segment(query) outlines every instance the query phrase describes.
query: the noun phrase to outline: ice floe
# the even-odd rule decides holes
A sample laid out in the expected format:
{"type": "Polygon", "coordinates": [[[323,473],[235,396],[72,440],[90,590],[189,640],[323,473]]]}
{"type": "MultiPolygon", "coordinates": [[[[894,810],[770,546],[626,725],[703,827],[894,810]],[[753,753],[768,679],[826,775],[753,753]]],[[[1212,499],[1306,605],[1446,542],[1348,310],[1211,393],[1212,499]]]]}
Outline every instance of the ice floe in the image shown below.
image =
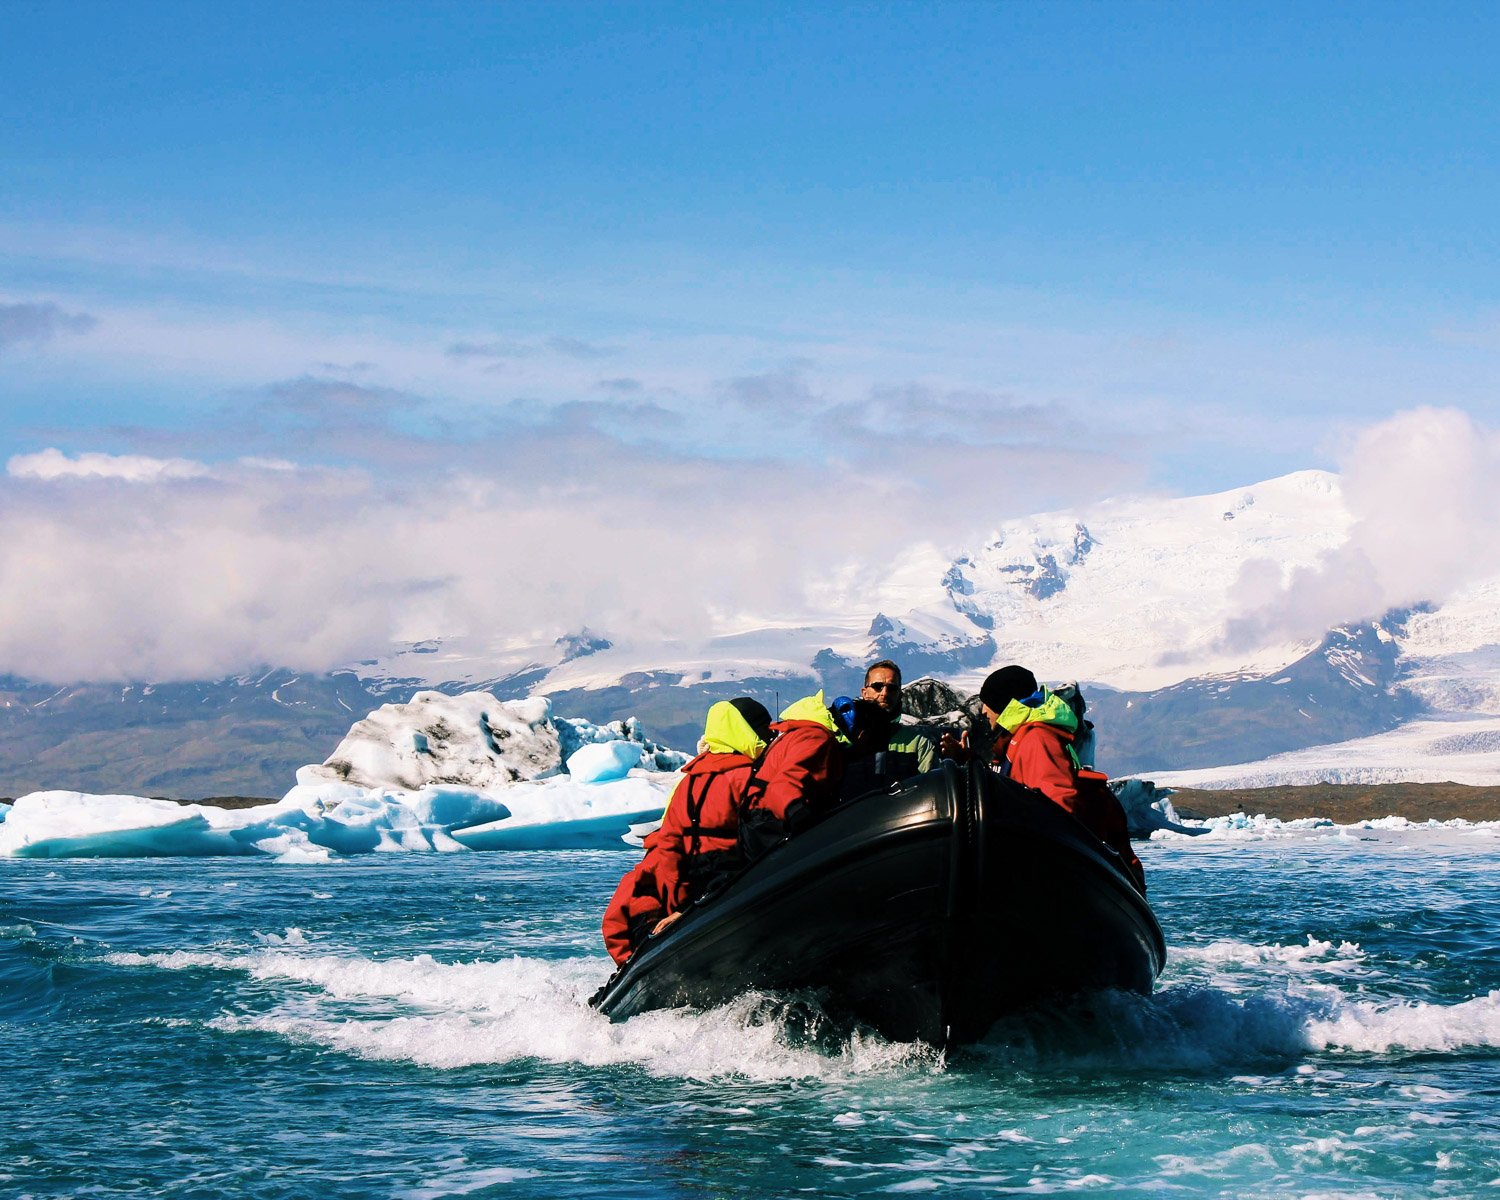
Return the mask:
{"type": "Polygon", "coordinates": [[[273,854],[289,859],[323,859],[335,855],[398,851],[628,847],[631,828],[659,819],[676,777],[665,773],[634,772],[629,777],[600,784],[579,783],[566,776],[513,785],[493,793],[455,786],[432,786],[413,791],[362,788],[347,784],[299,785],[277,803],[235,810],[132,796],[101,796],[59,791],[33,793],[16,800],[0,823],[0,857],[147,857],[273,854]]]}

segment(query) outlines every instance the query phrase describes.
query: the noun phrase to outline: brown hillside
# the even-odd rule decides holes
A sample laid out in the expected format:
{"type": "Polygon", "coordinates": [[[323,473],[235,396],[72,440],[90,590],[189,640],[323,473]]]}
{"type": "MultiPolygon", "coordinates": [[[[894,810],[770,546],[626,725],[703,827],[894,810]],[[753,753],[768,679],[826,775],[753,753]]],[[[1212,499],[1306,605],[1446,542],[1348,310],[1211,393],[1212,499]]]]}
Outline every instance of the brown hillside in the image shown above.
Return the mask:
{"type": "Polygon", "coordinates": [[[1432,819],[1441,820],[1500,821],[1500,787],[1469,786],[1450,783],[1397,783],[1372,785],[1326,784],[1229,790],[1172,789],[1171,800],[1181,815],[1202,818],[1241,812],[1264,815],[1285,820],[1324,816],[1341,824],[1398,815],[1414,821],[1432,819]]]}

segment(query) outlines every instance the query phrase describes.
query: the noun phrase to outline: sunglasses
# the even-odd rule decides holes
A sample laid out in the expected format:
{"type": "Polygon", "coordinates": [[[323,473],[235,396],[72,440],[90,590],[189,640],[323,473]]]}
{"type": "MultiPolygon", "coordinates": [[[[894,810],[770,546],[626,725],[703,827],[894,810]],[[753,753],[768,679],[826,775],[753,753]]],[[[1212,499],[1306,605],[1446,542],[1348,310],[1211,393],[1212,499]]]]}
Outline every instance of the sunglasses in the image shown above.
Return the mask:
{"type": "Polygon", "coordinates": [[[870,690],[881,692],[889,690],[899,691],[901,687],[900,683],[886,682],[877,682],[864,685],[870,690]]]}

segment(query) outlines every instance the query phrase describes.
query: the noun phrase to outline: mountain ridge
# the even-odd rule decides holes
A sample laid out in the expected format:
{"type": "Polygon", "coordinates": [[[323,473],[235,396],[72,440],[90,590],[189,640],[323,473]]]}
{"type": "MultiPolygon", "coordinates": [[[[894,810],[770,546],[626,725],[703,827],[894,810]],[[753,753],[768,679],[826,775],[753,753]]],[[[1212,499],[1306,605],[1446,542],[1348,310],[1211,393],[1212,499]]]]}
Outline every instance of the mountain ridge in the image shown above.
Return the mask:
{"type": "Polygon", "coordinates": [[[1100,729],[1100,766],[1113,774],[1213,768],[1388,732],[1430,714],[1500,711],[1500,578],[1472,586],[1452,598],[1330,630],[1320,639],[1230,649],[1224,631],[1244,606],[1238,587],[1246,570],[1314,570],[1347,536],[1351,523],[1335,475],[1301,472],[1207,497],[1121,499],[1080,512],[1048,513],[1004,522],[978,546],[946,556],[924,546],[890,570],[891,582],[857,605],[837,598],[798,616],[740,622],[696,640],[640,640],[608,628],[584,628],[556,638],[427,638],[339,670],[310,673],[274,667],[215,680],[58,687],[14,678],[0,679],[0,791],[57,788],[180,795],[273,794],[289,786],[295,767],[322,760],[352,723],[388,699],[407,700],[415,690],[489,690],[502,699],[548,694],[559,714],[602,722],[636,715],[656,739],[685,748],[695,743],[703,711],[713,700],[752,693],[772,708],[821,687],[831,694],[856,692],[868,662],[893,657],[911,679],[928,674],[973,693],[988,669],[1019,660],[1047,680],[1081,679],[1100,729]]]}

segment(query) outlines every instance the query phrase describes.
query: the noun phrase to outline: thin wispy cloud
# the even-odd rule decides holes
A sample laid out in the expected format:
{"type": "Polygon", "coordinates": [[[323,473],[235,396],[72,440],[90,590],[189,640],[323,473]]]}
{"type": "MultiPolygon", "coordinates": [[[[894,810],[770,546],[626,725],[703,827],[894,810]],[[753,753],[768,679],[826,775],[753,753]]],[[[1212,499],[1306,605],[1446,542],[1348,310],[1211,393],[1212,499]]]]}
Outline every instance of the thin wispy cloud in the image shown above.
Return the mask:
{"type": "Polygon", "coordinates": [[[540,355],[551,354],[574,360],[587,361],[609,358],[619,352],[616,348],[599,345],[574,337],[554,335],[537,341],[499,339],[483,340],[462,340],[450,344],[445,351],[448,357],[460,360],[496,360],[533,358],[540,355]]]}
{"type": "Polygon", "coordinates": [[[776,371],[740,376],[726,380],[721,385],[722,393],[728,398],[751,409],[770,414],[793,413],[804,413],[826,407],[828,400],[815,391],[804,371],[794,367],[786,367],[776,371]]]}
{"type": "Polygon", "coordinates": [[[87,334],[97,327],[98,319],[88,313],[68,312],[53,302],[35,303],[0,303],[0,354],[13,347],[41,345],[61,336],[87,334]]]}
{"type": "Polygon", "coordinates": [[[547,339],[546,346],[555,353],[571,358],[587,361],[610,357],[617,353],[615,349],[595,344],[575,337],[554,336],[547,339]]]}
{"type": "Polygon", "coordinates": [[[261,410],[288,413],[320,422],[344,420],[351,417],[367,420],[382,416],[401,406],[420,403],[419,398],[395,389],[354,384],[347,381],[306,376],[297,379],[270,384],[265,390],[266,397],[261,410]]]}
{"type": "Polygon", "coordinates": [[[496,341],[459,341],[449,345],[444,352],[452,359],[499,359],[532,357],[538,352],[537,347],[514,342],[496,341]]]}

